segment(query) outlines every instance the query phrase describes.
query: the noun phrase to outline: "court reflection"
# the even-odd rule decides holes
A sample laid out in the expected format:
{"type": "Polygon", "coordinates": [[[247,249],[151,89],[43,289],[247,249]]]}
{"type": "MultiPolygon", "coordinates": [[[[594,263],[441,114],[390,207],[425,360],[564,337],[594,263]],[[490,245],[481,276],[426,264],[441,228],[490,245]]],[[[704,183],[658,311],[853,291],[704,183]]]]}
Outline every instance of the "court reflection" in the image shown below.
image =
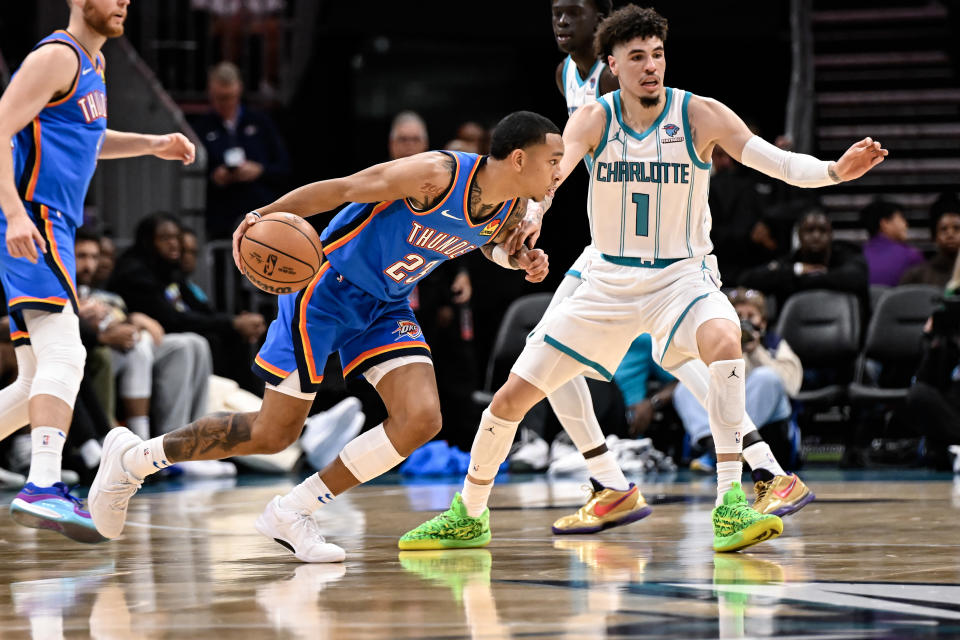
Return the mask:
{"type": "Polygon", "coordinates": [[[328,586],[343,578],[346,573],[346,568],[343,564],[304,564],[297,567],[289,577],[265,585],[256,589],[255,602],[266,614],[274,630],[281,632],[288,632],[297,638],[322,640],[336,637],[334,632],[335,614],[320,604],[318,594],[328,586]]]}
{"type": "Polygon", "coordinates": [[[400,551],[398,558],[403,569],[432,583],[449,587],[455,604],[463,609],[467,626],[472,639],[483,638],[493,640],[508,639],[512,637],[507,625],[501,621],[491,587],[492,554],[487,549],[459,549],[455,550],[417,551],[400,551]]]}

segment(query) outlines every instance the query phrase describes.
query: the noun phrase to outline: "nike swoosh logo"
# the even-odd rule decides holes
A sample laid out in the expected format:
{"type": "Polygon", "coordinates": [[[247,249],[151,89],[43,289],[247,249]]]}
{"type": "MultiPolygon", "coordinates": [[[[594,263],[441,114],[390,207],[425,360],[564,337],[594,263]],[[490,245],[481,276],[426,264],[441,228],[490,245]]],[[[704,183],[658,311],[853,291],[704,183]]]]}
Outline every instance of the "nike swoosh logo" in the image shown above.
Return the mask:
{"type": "Polygon", "coordinates": [[[797,481],[797,476],[794,474],[791,482],[785,490],[774,491],[774,494],[782,499],[786,499],[795,486],[797,481]]]}
{"type": "Polygon", "coordinates": [[[442,211],[441,212],[441,216],[442,215],[449,218],[457,220],[460,220],[460,218],[456,216],[448,214],[448,210],[444,210],[442,211]]]}
{"type": "Polygon", "coordinates": [[[83,70],[81,75],[85,75],[94,70],[92,68],[88,68],[84,70],[83,70]]]}
{"type": "Polygon", "coordinates": [[[594,507],[594,513],[599,517],[603,517],[632,495],[637,492],[637,487],[635,486],[618,500],[612,503],[605,505],[601,505],[599,504],[594,507]]]}

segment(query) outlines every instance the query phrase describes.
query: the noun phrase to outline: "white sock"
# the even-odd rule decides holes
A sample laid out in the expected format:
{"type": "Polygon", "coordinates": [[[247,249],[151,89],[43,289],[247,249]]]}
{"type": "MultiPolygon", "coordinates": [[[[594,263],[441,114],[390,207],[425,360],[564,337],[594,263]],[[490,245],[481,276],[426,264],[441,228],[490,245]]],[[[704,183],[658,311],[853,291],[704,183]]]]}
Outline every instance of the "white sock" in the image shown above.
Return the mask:
{"type": "Polygon", "coordinates": [[[167,459],[163,447],[163,436],[158,436],[135,446],[128,450],[123,454],[121,462],[124,469],[141,479],[171,465],[167,459]]]}
{"type": "Polygon", "coordinates": [[[101,445],[96,439],[90,439],[80,447],[80,455],[88,469],[96,468],[99,464],[101,459],[102,449],[101,445]]]}
{"type": "Polygon", "coordinates": [[[329,504],[334,501],[335,497],[320,477],[318,473],[314,473],[280,499],[279,504],[284,509],[300,511],[305,511],[311,513],[321,506],[329,504]]]}
{"type": "Polygon", "coordinates": [[[717,496],[716,505],[718,506],[723,503],[723,497],[725,493],[731,489],[734,482],[740,483],[742,475],[742,461],[736,461],[734,462],[718,462],[716,467],[717,469],[717,496]]]}
{"type": "Polygon", "coordinates": [[[144,416],[135,416],[127,418],[126,427],[140,438],[145,440],[150,437],[150,428],[148,416],[142,415],[144,416]]]}
{"type": "Polygon", "coordinates": [[[753,470],[760,469],[765,469],[775,476],[782,475],[787,475],[774,457],[768,444],[764,440],[753,444],[743,449],[742,455],[746,461],[753,470]]]}
{"type": "Polygon", "coordinates": [[[621,491],[625,490],[630,486],[617,462],[614,453],[608,450],[602,454],[585,460],[590,474],[590,475],[605,487],[621,491]]]}
{"type": "Polygon", "coordinates": [[[461,495],[468,515],[475,518],[480,516],[487,507],[488,499],[493,487],[493,482],[486,484],[475,484],[466,477],[461,495]]]}
{"type": "Polygon", "coordinates": [[[66,436],[65,432],[57,428],[40,426],[31,430],[31,440],[32,444],[30,469],[27,481],[39,487],[48,487],[61,480],[61,470],[62,452],[66,436]]]}

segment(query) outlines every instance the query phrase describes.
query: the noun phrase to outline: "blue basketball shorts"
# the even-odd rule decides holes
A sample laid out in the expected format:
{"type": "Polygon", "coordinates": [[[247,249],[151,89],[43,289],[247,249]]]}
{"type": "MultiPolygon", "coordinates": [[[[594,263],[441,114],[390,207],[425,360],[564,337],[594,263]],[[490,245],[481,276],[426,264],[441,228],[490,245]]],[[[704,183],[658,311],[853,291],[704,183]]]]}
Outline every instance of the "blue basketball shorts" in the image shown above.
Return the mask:
{"type": "Polygon", "coordinates": [[[265,341],[252,367],[255,374],[270,384],[278,385],[294,371],[299,374],[300,391],[307,393],[315,392],[322,381],[325,363],[331,353],[339,351],[344,377],[359,376],[370,367],[398,357],[418,355],[430,358],[430,351],[407,300],[384,301],[355,286],[333,268],[329,262],[325,262],[310,284],[300,292],[279,296],[277,318],[270,324],[265,341]]]}
{"type": "Polygon", "coordinates": [[[64,214],[38,203],[24,201],[25,207],[46,243],[47,253],[39,255],[37,263],[33,264],[26,258],[13,258],[8,252],[6,242],[7,219],[5,215],[0,215],[0,279],[5,293],[10,323],[11,338],[14,346],[29,343],[29,336],[22,315],[22,310],[29,309],[60,313],[68,304],[77,312],[77,297],[75,283],[75,226],[64,214]]]}

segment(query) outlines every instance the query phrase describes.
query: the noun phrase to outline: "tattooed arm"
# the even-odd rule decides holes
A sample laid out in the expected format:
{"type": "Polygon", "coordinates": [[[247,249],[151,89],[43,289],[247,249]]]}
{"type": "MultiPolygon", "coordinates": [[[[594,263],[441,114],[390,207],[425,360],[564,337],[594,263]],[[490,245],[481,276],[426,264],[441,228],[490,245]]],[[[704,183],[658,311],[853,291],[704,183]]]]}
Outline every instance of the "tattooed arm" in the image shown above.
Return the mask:
{"type": "Polygon", "coordinates": [[[350,176],[320,181],[303,186],[286,194],[271,204],[257,209],[260,215],[280,211],[293,213],[304,217],[330,210],[346,202],[370,203],[408,198],[418,206],[429,208],[446,190],[453,178],[455,167],[450,156],[437,152],[429,152],[372,166],[350,176]]]}
{"type": "Polygon", "coordinates": [[[514,204],[513,208],[496,236],[488,243],[479,248],[486,258],[499,265],[509,269],[523,269],[526,273],[526,279],[531,282],[540,282],[545,278],[548,272],[548,258],[546,253],[539,249],[529,249],[522,244],[516,252],[507,252],[504,248],[504,243],[513,237],[513,232],[518,229],[526,217],[528,200],[520,197],[514,204]]]}

